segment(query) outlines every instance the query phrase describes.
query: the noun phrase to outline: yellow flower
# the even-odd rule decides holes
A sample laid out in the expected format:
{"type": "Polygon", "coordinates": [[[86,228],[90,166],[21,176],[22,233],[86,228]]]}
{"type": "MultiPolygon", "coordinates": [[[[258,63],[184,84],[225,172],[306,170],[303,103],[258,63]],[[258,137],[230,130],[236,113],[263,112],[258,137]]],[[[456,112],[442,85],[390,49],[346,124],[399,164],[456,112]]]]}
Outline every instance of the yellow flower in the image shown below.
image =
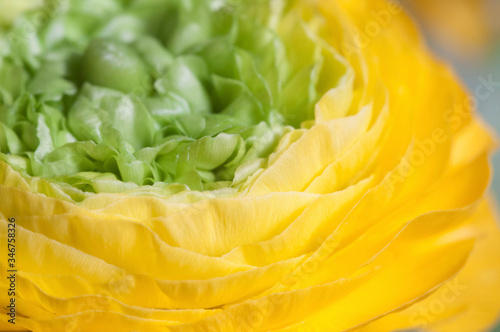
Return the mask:
{"type": "MultiPolygon", "coordinates": [[[[492,201],[485,196],[491,176],[488,157],[496,141],[474,113],[475,99],[469,97],[448,67],[432,58],[401,6],[382,0],[301,0],[256,3],[249,7],[262,10],[267,33],[247,42],[257,49],[275,34],[282,39],[284,50],[272,44],[290,60],[289,72],[306,65],[308,72],[297,70],[296,81],[278,95],[290,95],[280,112],[284,126],[271,127],[281,136],[272,153],[241,161],[230,181],[210,181],[217,168],[233,169],[220,161],[214,169],[205,165],[215,161],[207,157],[201,169],[183,168],[190,160],[176,166],[180,173],[169,185],[147,183],[157,173],[148,174],[147,149],[133,162],[119,164],[125,154],[114,155],[119,171],[110,166],[104,176],[89,175],[73,152],[85,150],[95,160],[107,151],[82,144],[58,162],[75,161],[62,167],[51,158],[29,156],[46,153],[40,147],[26,153],[4,153],[0,162],[0,238],[2,250],[0,288],[0,330],[73,331],[383,331],[414,328],[432,331],[478,332],[491,326],[500,314],[500,236],[492,201]],[[318,98],[313,119],[305,115],[309,104],[301,99],[300,83],[315,75],[318,98]],[[8,261],[7,242],[15,224],[15,261],[8,261]],[[9,324],[11,297],[15,299],[15,325],[9,324]],[[81,177],[56,173],[75,166],[81,177]],[[295,102],[305,108],[297,115],[289,113],[295,102]],[[109,173],[131,177],[127,185],[109,173]],[[15,280],[15,297],[9,295],[12,273],[15,280]]],[[[181,53],[207,38],[199,25],[189,23],[190,34],[178,33],[167,42],[181,53]],[[194,41],[187,36],[201,34],[202,38],[194,41]]],[[[36,136],[45,149],[54,149],[57,140],[42,137],[58,116],[39,115],[36,136]]],[[[29,125],[0,131],[1,150],[15,151],[14,143],[25,138],[11,139],[29,125]]],[[[210,153],[221,155],[230,142],[231,131],[210,144],[210,153]]],[[[58,108],[60,101],[44,90],[44,105],[58,108]]],[[[193,132],[195,118],[191,117],[177,127],[193,132]]],[[[108,32],[122,23],[136,24],[126,15],[108,27],[108,32]]],[[[191,59],[184,68],[200,74],[200,64],[191,59]]],[[[241,4],[232,1],[224,17],[234,15],[241,4]]],[[[79,92],[87,97],[100,93],[87,87],[79,92]]],[[[89,81],[115,89],[115,81],[89,81]]],[[[207,140],[193,143],[199,152],[207,140]]],[[[132,29],[120,36],[127,38],[138,31],[132,29]]],[[[188,89],[194,94],[199,85],[191,84],[188,89]]],[[[136,127],[132,126],[127,133],[134,137],[136,127]]],[[[114,69],[91,63],[102,70],[114,69]]],[[[96,161],[91,168],[104,167],[96,161]]],[[[203,107],[191,101],[190,107],[203,107]]],[[[76,31],[70,38],[81,38],[76,31]]]]}

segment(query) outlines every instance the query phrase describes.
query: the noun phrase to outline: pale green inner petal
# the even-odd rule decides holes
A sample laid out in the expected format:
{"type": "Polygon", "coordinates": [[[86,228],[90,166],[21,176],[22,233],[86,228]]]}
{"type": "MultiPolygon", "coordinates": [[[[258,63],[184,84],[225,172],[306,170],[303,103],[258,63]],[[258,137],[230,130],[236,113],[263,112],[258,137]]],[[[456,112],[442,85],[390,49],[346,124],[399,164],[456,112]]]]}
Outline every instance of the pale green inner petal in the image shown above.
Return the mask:
{"type": "Polygon", "coordinates": [[[206,190],[238,185],[251,175],[253,165],[265,165],[266,158],[272,153],[287,127],[298,127],[305,121],[314,120],[314,105],[325,91],[325,86],[334,84],[341,72],[328,72],[329,82],[322,82],[323,63],[336,61],[301,16],[288,10],[293,1],[283,3],[281,10],[272,7],[268,1],[174,0],[76,0],[67,2],[50,2],[36,11],[29,12],[0,34],[0,45],[5,45],[0,54],[0,157],[26,177],[33,176],[68,185],[85,192],[121,191],[131,187],[118,182],[138,185],[183,184],[194,190],[206,190]]]}

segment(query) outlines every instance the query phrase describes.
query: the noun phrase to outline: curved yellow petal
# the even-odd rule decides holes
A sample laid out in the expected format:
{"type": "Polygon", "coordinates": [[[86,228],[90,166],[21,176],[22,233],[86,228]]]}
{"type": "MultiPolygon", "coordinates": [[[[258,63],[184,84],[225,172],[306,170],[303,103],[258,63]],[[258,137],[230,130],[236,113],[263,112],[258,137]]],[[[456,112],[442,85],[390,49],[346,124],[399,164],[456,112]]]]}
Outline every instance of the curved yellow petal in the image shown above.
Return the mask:
{"type": "Polygon", "coordinates": [[[462,233],[478,233],[478,239],[466,265],[455,277],[444,284],[434,293],[422,301],[400,312],[395,312],[358,330],[360,331],[386,331],[415,328],[432,331],[462,331],[467,332],[486,331],[496,323],[500,310],[500,264],[497,257],[500,253],[498,219],[496,214],[491,207],[492,199],[482,201],[476,214],[463,228],[462,233]]]}

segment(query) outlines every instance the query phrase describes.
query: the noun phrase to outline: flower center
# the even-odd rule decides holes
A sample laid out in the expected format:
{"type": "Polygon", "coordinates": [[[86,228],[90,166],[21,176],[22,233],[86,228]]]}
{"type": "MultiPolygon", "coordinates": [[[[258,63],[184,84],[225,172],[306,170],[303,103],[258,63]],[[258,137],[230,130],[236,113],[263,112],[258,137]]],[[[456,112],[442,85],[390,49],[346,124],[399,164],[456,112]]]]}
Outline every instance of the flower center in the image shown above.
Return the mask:
{"type": "Polygon", "coordinates": [[[325,53],[320,43],[307,42],[307,38],[316,38],[301,17],[289,18],[290,23],[276,25],[287,16],[287,8],[275,8],[268,2],[245,3],[214,1],[82,1],[78,0],[60,4],[41,22],[34,19],[47,11],[43,8],[29,14],[17,22],[3,39],[10,45],[8,51],[0,55],[0,157],[22,173],[72,185],[86,191],[99,192],[93,184],[98,178],[144,185],[176,183],[184,184],[195,190],[205,190],[238,185],[265,163],[286,131],[314,118],[314,105],[325,91],[321,83],[322,61],[318,61],[325,53]],[[303,25],[305,38],[302,45],[295,45],[287,24],[303,25]],[[36,27],[23,34],[29,24],[36,27]]]}

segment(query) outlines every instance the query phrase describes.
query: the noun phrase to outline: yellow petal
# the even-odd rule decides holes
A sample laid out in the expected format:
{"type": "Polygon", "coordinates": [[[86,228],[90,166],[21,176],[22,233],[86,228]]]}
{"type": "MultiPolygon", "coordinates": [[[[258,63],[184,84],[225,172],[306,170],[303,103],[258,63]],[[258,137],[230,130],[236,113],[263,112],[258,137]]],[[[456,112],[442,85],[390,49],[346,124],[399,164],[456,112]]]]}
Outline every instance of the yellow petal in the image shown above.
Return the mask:
{"type": "Polygon", "coordinates": [[[431,331],[457,331],[472,332],[489,330],[497,320],[500,313],[500,263],[498,259],[500,252],[500,231],[497,223],[498,217],[491,209],[492,199],[482,202],[478,211],[467,225],[465,231],[471,233],[475,232],[479,234],[478,238],[468,262],[460,273],[423,301],[403,311],[391,314],[358,330],[363,332],[374,331],[388,331],[416,327],[431,331]]]}

